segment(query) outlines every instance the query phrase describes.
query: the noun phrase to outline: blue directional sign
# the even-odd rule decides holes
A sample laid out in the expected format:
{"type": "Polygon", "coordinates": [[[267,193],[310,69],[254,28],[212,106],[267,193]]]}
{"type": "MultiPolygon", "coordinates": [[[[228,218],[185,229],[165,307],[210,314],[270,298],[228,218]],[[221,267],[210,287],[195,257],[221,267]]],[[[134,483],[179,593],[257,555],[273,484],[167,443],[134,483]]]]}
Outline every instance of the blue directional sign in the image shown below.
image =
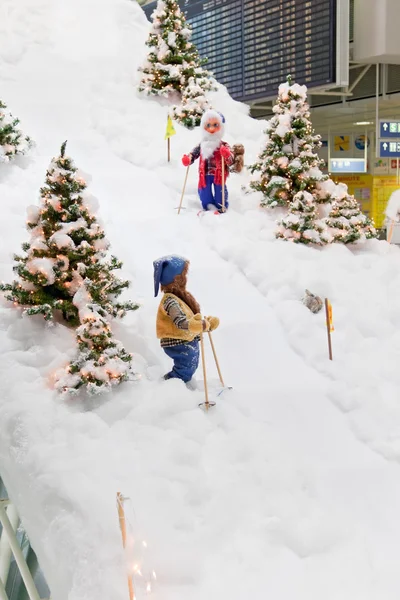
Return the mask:
{"type": "Polygon", "coordinates": [[[329,171],[332,173],[365,173],[367,170],[367,161],[363,158],[357,158],[337,159],[335,158],[330,160],[329,167],[329,171]]]}
{"type": "Polygon", "coordinates": [[[380,138],[395,138],[400,139],[400,121],[380,120],[380,138]]]}
{"type": "Polygon", "coordinates": [[[392,158],[396,158],[400,157],[400,141],[391,141],[379,140],[380,158],[387,157],[392,158]]]}

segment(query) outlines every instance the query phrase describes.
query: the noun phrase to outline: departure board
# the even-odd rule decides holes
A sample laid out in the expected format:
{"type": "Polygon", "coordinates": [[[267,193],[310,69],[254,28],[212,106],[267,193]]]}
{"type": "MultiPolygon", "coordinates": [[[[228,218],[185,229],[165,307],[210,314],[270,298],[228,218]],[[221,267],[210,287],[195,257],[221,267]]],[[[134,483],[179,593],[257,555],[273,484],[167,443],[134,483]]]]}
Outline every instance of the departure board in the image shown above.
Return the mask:
{"type": "MultiPolygon", "coordinates": [[[[278,86],[291,74],[293,81],[311,88],[335,83],[336,71],[336,0],[180,0],[179,4],[193,28],[193,40],[201,56],[208,58],[207,68],[212,71],[218,80],[225,85],[236,100],[248,101],[276,96],[278,86]]],[[[143,7],[149,19],[156,6],[154,2],[143,7]]]]}

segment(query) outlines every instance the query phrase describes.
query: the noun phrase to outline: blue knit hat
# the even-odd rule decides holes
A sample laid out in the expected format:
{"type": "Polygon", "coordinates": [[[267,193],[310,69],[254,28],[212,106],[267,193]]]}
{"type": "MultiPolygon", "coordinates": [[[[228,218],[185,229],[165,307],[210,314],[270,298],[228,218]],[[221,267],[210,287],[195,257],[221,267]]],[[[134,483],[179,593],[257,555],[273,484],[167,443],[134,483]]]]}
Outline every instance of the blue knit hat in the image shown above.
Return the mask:
{"type": "Polygon", "coordinates": [[[188,260],[182,257],[175,255],[170,255],[158,259],[153,262],[154,270],[154,286],[155,296],[158,295],[160,285],[168,285],[172,283],[176,276],[182,274],[186,264],[188,263],[188,260]]]}

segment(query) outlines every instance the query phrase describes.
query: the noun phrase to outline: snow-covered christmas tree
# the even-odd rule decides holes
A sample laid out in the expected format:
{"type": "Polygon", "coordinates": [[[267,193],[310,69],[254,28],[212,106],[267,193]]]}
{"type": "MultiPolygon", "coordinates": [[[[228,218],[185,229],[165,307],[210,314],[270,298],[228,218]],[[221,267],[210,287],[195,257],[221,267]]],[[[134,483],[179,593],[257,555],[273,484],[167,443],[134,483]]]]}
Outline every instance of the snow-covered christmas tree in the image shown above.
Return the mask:
{"type": "Polygon", "coordinates": [[[296,243],[323,245],[332,241],[332,238],[327,229],[325,223],[317,218],[317,207],[313,195],[306,191],[300,191],[294,197],[290,205],[288,215],[279,221],[276,233],[276,237],[296,243]]]}
{"type": "Polygon", "coordinates": [[[107,257],[107,250],[109,245],[100,222],[96,219],[97,200],[86,191],[86,181],[78,174],[71,158],[65,156],[66,141],[62,146],[60,156],[52,160],[46,175],[46,184],[41,190],[40,206],[29,206],[27,226],[31,234],[30,242],[22,244],[24,255],[15,257],[14,271],[19,275],[19,279],[10,284],[1,284],[0,289],[7,292],[6,298],[26,308],[26,314],[43,314],[46,320],[52,319],[56,310],[60,310],[65,320],[73,324],[79,323],[78,310],[73,301],[73,296],[84,282],[95,304],[99,306],[111,316],[123,316],[127,310],[135,310],[138,306],[130,301],[120,303],[115,300],[125,288],[129,287],[129,282],[117,278],[113,272],[121,268],[122,263],[113,256],[107,257]]]}
{"type": "Polygon", "coordinates": [[[121,343],[113,337],[107,313],[97,305],[93,303],[93,299],[84,284],[74,295],[73,302],[77,309],[81,325],[76,329],[76,334],[78,349],[77,355],[71,363],[65,368],[56,373],[55,380],[55,389],[64,394],[76,394],[84,388],[90,394],[97,394],[109,391],[115,386],[122,382],[134,377],[132,366],[132,355],[127,352],[121,343]]]}
{"type": "Polygon", "coordinates": [[[195,79],[196,78],[191,77],[185,90],[183,91],[181,104],[174,106],[171,110],[171,117],[176,120],[189,129],[199,126],[203,113],[211,107],[205,95],[204,85],[207,80],[204,77],[195,79]]]}
{"type": "Polygon", "coordinates": [[[213,89],[215,85],[215,81],[207,71],[201,67],[207,61],[200,59],[196,46],[191,42],[192,31],[176,0],[158,0],[157,7],[152,15],[152,28],[146,43],[150,50],[144,66],[140,70],[144,72],[138,89],[150,95],[155,95],[169,97],[175,93],[179,99],[189,84],[189,79],[194,78],[196,85],[201,85],[203,92],[213,89]]]}
{"type": "Polygon", "coordinates": [[[8,162],[17,155],[21,155],[26,153],[32,145],[32,140],[27,136],[25,136],[18,126],[20,122],[17,118],[13,117],[7,110],[7,106],[0,99],[0,163],[4,162],[8,162]]]}
{"type": "Polygon", "coordinates": [[[350,243],[363,242],[367,239],[377,238],[377,233],[372,222],[361,210],[356,198],[348,193],[347,185],[341,183],[336,186],[336,191],[329,215],[326,220],[326,224],[333,239],[333,241],[347,244],[350,243]]]}
{"type": "Polygon", "coordinates": [[[309,107],[307,101],[307,88],[291,82],[292,78],[288,77],[288,82],[280,85],[278,98],[273,110],[274,115],[269,122],[266,132],[267,136],[266,146],[260,154],[257,161],[250,169],[252,173],[257,173],[257,179],[253,180],[250,185],[252,189],[263,192],[263,199],[261,205],[266,207],[287,206],[299,191],[306,191],[312,194],[316,201],[321,202],[327,201],[328,197],[323,188],[318,187],[328,178],[320,171],[325,162],[318,157],[317,151],[321,146],[320,136],[314,134],[311,123],[309,107]]]}

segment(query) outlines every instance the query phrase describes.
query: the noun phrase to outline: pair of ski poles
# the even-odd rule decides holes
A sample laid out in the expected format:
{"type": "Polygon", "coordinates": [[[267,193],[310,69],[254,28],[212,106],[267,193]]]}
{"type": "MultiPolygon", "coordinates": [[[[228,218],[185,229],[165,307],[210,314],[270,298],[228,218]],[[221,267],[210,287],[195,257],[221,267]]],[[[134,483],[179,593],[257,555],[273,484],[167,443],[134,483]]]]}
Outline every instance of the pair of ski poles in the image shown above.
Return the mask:
{"type": "MultiPolygon", "coordinates": [[[[211,407],[215,406],[216,403],[213,401],[210,402],[209,398],[208,389],[206,367],[205,359],[204,342],[204,336],[201,332],[200,337],[201,354],[203,373],[204,386],[205,398],[205,402],[200,404],[199,406],[205,408],[206,412],[211,407]]],[[[208,334],[213,354],[219,377],[222,386],[225,388],[225,384],[222,375],[214,344],[210,331],[207,331],[208,334]]]]}
{"type": "MultiPolygon", "coordinates": [[[[222,212],[226,212],[225,203],[225,162],[223,158],[221,157],[222,179],[222,212]]],[[[188,165],[186,172],[183,188],[177,215],[178,214],[179,216],[182,206],[183,199],[185,192],[186,187],[189,171],[190,165],[188,165]]]]}

